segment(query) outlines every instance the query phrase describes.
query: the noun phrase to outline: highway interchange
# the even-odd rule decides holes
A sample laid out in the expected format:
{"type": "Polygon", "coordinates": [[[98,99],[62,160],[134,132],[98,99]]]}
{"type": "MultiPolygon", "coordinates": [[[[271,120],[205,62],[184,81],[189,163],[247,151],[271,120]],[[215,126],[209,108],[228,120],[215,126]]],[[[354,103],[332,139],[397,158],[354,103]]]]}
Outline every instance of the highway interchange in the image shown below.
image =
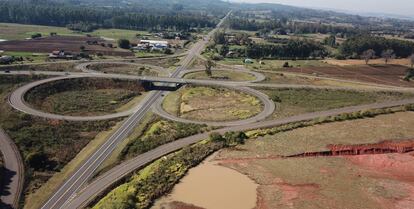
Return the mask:
{"type": "MultiPolygon", "coordinates": [[[[155,68],[161,73],[170,77],[139,76],[116,74],[107,74],[92,70],[87,67],[94,63],[84,63],[77,66],[81,72],[61,72],[39,71],[15,71],[0,74],[9,74],[20,75],[39,74],[53,76],[57,76],[27,84],[19,88],[10,95],[9,100],[10,105],[20,111],[40,117],[63,120],[82,121],[105,120],[120,117],[127,117],[119,128],[94,152],[79,167],[53,194],[43,205],[42,209],[69,208],[81,208],[87,205],[99,194],[116,182],[130,173],[155,160],[167,154],[189,145],[208,138],[209,132],[195,135],[181,139],[159,147],[120,164],[99,176],[92,181],[88,183],[97,170],[117,146],[121,142],[128,136],[151,108],[156,113],[165,118],[186,123],[202,123],[214,126],[225,127],[214,131],[224,133],[228,131],[243,131],[270,127],[345,113],[350,113],[363,110],[399,106],[414,103],[414,98],[398,101],[348,107],[325,111],[304,114],[277,120],[264,120],[275,111],[274,102],[262,93],[249,87],[303,88],[340,89],[349,89],[340,87],[296,85],[272,84],[257,83],[265,78],[262,74],[255,72],[256,80],[248,82],[186,79],[181,78],[185,73],[192,72],[187,70],[194,58],[200,55],[206,44],[215,30],[213,30],[203,39],[196,43],[182,60],[176,70],[170,74],[162,68],[155,68]],[[132,109],[127,111],[108,115],[84,117],[59,115],[43,112],[35,109],[26,103],[24,99],[25,94],[33,88],[46,83],[64,79],[76,79],[86,77],[127,79],[132,80],[165,83],[219,86],[236,89],[253,95],[260,99],[264,107],[262,112],[254,117],[245,120],[220,123],[216,122],[191,121],[173,116],[165,112],[161,107],[162,97],[167,92],[157,91],[151,91],[141,103],[132,109]]],[[[409,91],[413,93],[414,89],[383,86],[375,86],[368,90],[409,91]]],[[[104,63],[125,64],[125,62],[114,61],[104,63]]],[[[219,29],[225,18],[217,25],[219,29]]],[[[0,144],[2,138],[8,138],[0,136],[0,144]]]]}

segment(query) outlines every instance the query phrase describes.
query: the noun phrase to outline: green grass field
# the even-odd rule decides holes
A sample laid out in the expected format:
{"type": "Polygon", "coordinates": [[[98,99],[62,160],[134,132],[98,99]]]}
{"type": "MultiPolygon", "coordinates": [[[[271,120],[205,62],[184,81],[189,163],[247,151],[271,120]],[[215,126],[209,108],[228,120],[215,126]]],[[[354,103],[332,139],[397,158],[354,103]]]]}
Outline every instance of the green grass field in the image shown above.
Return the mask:
{"type": "Polygon", "coordinates": [[[274,118],[281,118],[309,112],[313,112],[356,105],[395,100],[409,98],[413,97],[414,95],[409,93],[400,93],[378,92],[351,91],[339,90],[330,90],[308,89],[262,89],[261,91],[269,96],[276,104],[277,108],[273,115],[274,118]]]}
{"type": "Polygon", "coordinates": [[[44,99],[42,104],[39,108],[44,111],[58,114],[67,115],[76,115],[80,116],[91,115],[100,115],[118,112],[117,109],[120,108],[128,103],[133,100],[133,98],[141,95],[132,91],[120,89],[101,89],[97,90],[92,90],[70,91],[63,92],[52,95],[44,99]]]}
{"type": "Polygon", "coordinates": [[[2,53],[2,55],[5,55],[17,57],[21,57],[25,60],[21,61],[24,63],[39,63],[46,62],[44,61],[48,58],[48,54],[42,53],[23,52],[21,52],[7,51],[7,52],[2,53]]]}

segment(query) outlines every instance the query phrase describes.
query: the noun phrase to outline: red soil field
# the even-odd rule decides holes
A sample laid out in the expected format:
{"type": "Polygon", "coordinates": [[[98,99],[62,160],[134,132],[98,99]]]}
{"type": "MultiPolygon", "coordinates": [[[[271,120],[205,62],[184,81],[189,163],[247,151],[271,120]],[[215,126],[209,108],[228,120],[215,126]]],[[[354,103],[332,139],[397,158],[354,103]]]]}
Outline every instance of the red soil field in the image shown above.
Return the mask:
{"type": "Polygon", "coordinates": [[[359,65],[357,66],[350,66],[342,67],[338,66],[326,67],[315,67],[293,68],[285,70],[291,72],[307,74],[314,75],[316,74],[320,76],[335,78],[365,82],[373,83],[377,84],[404,87],[414,87],[414,82],[409,82],[402,80],[406,74],[408,67],[399,65],[359,65]]]}
{"type": "MultiPolygon", "coordinates": [[[[99,44],[103,43],[108,44],[109,42],[99,38],[94,37],[78,36],[50,36],[52,37],[47,37],[28,40],[19,40],[0,42],[0,50],[7,51],[20,51],[24,52],[45,53],[50,53],[53,51],[66,50],[64,51],[79,53],[81,46],[85,46],[85,51],[90,54],[94,54],[101,53],[108,56],[133,56],[134,54],[127,50],[116,48],[104,47],[99,44]],[[93,42],[94,41],[99,43],[96,45],[88,45],[87,41],[93,42]]],[[[114,46],[117,44],[112,43],[114,46]]]]}
{"type": "Polygon", "coordinates": [[[329,151],[315,152],[309,152],[288,156],[287,157],[307,157],[330,156],[363,155],[369,155],[393,153],[406,153],[414,151],[414,140],[408,140],[404,141],[395,142],[391,141],[384,141],[379,143],[373,144],[349,145],[329,145],[328,147],[329,151]]]}

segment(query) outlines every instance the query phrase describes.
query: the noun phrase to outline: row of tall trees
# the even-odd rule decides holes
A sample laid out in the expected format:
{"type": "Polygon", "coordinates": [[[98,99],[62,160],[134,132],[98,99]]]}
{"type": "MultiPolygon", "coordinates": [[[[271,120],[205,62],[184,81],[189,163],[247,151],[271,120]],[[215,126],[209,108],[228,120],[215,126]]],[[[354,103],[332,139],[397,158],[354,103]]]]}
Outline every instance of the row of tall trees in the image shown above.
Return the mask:
{"type": "Polygon", "coordinates": [[[237,30],[260,31],[280,31],[284,33],[283,31],[288,31],[292,33],[300,34],[309,33],[320,33],[324,34],[331,33],[338,34],[336,33],[347,34],[355,34],[358,29],[352,28],[354,27],[337,26],[330,24],[326,24],[314,22],[301,22],[297,21],[277,20],[273,20],[257,21],[253,19],[241,18],[231,18],[229,21],[230,27],[237,30]]]}
{"type": "Polygon", "coordinates": [[[68,26],[81,30],[90,30],[89,25],[107,28],[135,29],[139,30],[146,29],[167,29],[188,30],[193,27],[211,27],[215,25],[215,20],[209,17],[184,13],[163,14],[151,13],[135,13],[121,8],[113,9],[98,7],[85,7],[56,4],[40,4],[28,3],[22,4],[17,2],[7,1],[0,1],[0,20],[4,22],[58,26],[68,26]]]}
{"type": "Polygon", "coordinates": [[[252,44],[247,46],[246,51],[246,56],[253,58],[276,58],[281,59],[285,58],[289,59],[296,58],[304,59],[313,58],[322,58],[328,55],[325,49],[320,43],[313,41],[305,39],[301,40],[302,39],[293,39],[289,40],[287,44],[280,45],[272,44],[252,44]]]}
{"type": "Polygon", "coordinates": [[[391,49],[396,57],[404,58],[408,57],[414,53],[414,43],[409,41],[405,41],[393,39],[388,39],[381,37],[377,37],[366,35],[361,35],[359,36],[355,36],[348,39],[343,43],[341,44],[340,48],[340,52],[345,56],[357,58],[364,58],[368,55],[372,55],[372,57],[376,56],[380,56],[384,54],[388,54],[391,49]],[[371,49],[373,51],[367,51],[371,49]]]}

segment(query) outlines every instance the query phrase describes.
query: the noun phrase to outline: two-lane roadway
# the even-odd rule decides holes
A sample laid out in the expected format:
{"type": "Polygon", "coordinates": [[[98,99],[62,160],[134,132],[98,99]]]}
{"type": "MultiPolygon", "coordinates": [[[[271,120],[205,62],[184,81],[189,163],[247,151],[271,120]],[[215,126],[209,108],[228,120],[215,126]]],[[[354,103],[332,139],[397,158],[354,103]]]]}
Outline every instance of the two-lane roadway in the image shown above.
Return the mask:
{"type": "MultiPolygon", "coordinates": [[[[134,113],[128,118],[114,134],[110,136],[106,142],[102,145],[71,175],[69,179],[65,181],[53,195],[42,207],[42,209],[54,209],[63,208],[66,202],[75,196],[75,195],[85,183],[87,181],[91,178],[96,170],[113,151],[119,143],[123,141],[132,131],[135,126],[141,121],[144,116],[150,109],[153,104],[163,93],[158,91],[156,92],[151,92],[147,98],[146,102],[134,113]]],[[[200,54],[209,39],[216,30],[222,25],[224,21],[230,14],[229,12],[220,22],[215,29],[210,32],[205,38],[195,43],[188,53],[188,54],[181,62],[179,67],[172,73],[171,77],[177,77],[180,73],[180,71],[187,68],[195,57],[200,54]]]]}

